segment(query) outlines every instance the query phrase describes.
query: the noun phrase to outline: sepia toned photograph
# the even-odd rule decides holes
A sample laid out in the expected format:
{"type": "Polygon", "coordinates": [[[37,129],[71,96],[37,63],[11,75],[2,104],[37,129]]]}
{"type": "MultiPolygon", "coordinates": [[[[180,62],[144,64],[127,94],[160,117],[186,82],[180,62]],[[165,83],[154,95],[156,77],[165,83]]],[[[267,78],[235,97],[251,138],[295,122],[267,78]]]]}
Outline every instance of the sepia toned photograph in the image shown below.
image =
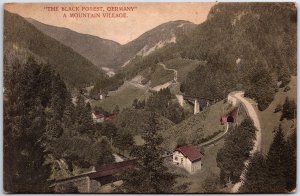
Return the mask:
{"type": "Polygon", "coordinates": [[[293,2],[143,2],[54,3],[4,3],[3,49],[3,192],[16,194],[69,193],[151,194],[224,193],[296,193],[297,136],[297,4],[293,2]]]}

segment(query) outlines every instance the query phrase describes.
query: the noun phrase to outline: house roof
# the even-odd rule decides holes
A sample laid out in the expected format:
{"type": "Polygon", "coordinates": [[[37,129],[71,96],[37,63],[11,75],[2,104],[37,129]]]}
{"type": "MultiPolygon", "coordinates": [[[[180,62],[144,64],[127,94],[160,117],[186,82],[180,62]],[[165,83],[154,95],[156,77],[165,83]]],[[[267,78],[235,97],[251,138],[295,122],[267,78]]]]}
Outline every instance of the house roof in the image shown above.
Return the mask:
{"type": "Polygon", "coordinates": [[[106,115],[99,113],[101,112],[95,111],[91,113],[94,114],[96,118],[104,118],[105,116],[106,115]]]}
{"type": "Polygon", "coordinates": [[[112,163],[111,164],[102,166],[103,167],[96,168],[96,171],[79,175],[61,179],[55,180],[53,180],[51,181],[57,183],[69,181],[75,179],[83,178],[85,177],[89,177],[90,179],[94,179],[116,174],[124,172],[134,168],[136,164],[136,160],[127,160],[127,161],[112,163]]]}
{"type": "Polygon", "coordinates": [[[176,149],[175,151],[179,151],[180,152],[192,162],[193,162],[197,161],[201,159],[202,155],[201,151],[196,147],[192,145],[186,145],[188,146],[183,146],[176,149]]]}
{"type": "Polygon", "coordinates": [[[96,172],[88,174],[88,176],[92,179],[98,178],[106,176],[112,175],[126,171],[127,171],[130,169],[134,168],[134,167],[136,164],[136,160],[128,160],[126,161],[113,163],[108,165],[104,165],[104,166],[96,168],[96,172]]]}

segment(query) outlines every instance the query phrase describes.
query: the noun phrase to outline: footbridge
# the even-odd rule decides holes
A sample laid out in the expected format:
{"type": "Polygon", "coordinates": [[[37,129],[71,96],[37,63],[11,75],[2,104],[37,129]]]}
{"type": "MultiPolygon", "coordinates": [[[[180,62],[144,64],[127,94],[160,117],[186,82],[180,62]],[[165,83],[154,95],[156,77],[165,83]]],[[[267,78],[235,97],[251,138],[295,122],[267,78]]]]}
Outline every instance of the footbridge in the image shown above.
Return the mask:
{"type": "Polygon", "coordinates": [[[116,175],[118,175],[135,167],[136,163],[136,160],[128,160],[126,161],[118,162],[107,165],[97,168],[96,167],[96,171],[93,171],[79,175],[66,178],[52,181],[52,186],[54,187],[54,191],[57,193],[70,193],[70,187],[71,189],[75,189],[80,193],[96,193],[100,186],[102,186],[106,184],[117,182],[119,179],[116,178],[116,175]]]}

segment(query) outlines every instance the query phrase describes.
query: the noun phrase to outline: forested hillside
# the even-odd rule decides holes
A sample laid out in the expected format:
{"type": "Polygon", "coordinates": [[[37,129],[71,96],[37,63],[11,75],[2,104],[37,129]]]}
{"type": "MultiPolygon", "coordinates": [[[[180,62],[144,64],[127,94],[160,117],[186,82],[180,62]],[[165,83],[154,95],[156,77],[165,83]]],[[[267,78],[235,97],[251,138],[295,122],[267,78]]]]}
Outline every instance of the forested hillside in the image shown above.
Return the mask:
{"type": "Polygon", "coordinates": [[[259,104],[259,109],[263,110],[272,102],[278,80],[282,87],[289,83],[290,75],[296,75],[296,39],[297,15],[295,5],[292,3],[279,4],[261,3],[245,3],[241,4],[225,3],[219,3],[211,9],[207,21],[197,26],[194,31],[188,34],[183,34],[177,39],[177,43],[170,44],[165,47],[158,50],[146,57],[133,60],[126,70],[129,77],[136,75],[150,66],[151,68],[157,63],[180,57],[184,59],[193,59],[206,61],[206,65],[201,65],[187,76],[185,82],[181,85],[181,90],[190,95],[201,96],[213,99],[223,99],[230,91],[237,90],[245,90],[247,96],[255,99],[259,104]]]}
{"type": "Polygon", "coordinates": [[[44,34],[35,28],[32,24],[28,23],[25,19],[18,15],[5,11],[4,14],[4,43],[10,43],[15,44],[18,46],[29,50],[33,53],[40,57],[53,66],[60,75],[65,82],[72,87],[83,87],[94,83],[97,78],[101,78],[106,77],[105,73],[98,68],[89,61],[74,51],[70,48],[60,43],[56,40],[44,34]]]}
{"type": "MultiPolygon", "coordinates": [[[[91,116],[91,106],[85,104],[83,98],[79,95],[75,106],[71,101],[71,96],[65,84],[58,73],[48,64],[31,53],[28,49],[13,47],[7,44],[4,53],[4,102],[5,106],[4,113],[4,190],[9,193],[39,193],[52,192],[49,181],[51,176],[55,174],[53,170],[53,162],[64,160],[67,164],[71,173],[75,167],[80,168],[87,168],[91,166],[97,166],[109,163],[114,162],[114,158],[112,154],[111,146],[108,139],[109,135],[99,127],[94,126],[91,116]]],[[[61,178],[69,176],[58,176],[61,178]]]]}
{"type": "Polygon", "coordinates": [[[57,40],[63,44],[71,48],[89,60],[95,65],[99,66],[105,66],[109,67],[114,66],[114,59],[116,54],[118,54],[121,48],[121,44],[118,43],[111,40],[102,39],[98,37],[90,35],[78,33],[69,29],[65,28],[48,25],[44,24],[33,19],[26,19],[28,21],[45,34],[57,40]]]}
{"type": "Polygon", "coordinates": [[[281,81],[283,87],[287,84],[291,74],[296,74],[296,10],[293,3],[284,5],[263,3],[233,4],[225,4],[217,4],[211,11],[206,22],[198,26],[194,32],[188,37],[184,38],[184,43],[190,43],[182,45],[182,55],[188,58],[207,59],[208,65],[204,71],[200,68],[195,72],[190,74],[184,86],[187,93],[192,94],[201,94],[206,93],[205,86],[209,84],[213,86],[215,90],[211,92],[210,96],[221,97],[225,95],[232,90],[245,90],[247,95],[258,100],[260,110],[265,109],[273,99],[277,81],[281,81]],[[202,85],[198,84],[200,80],[202,85]]]}

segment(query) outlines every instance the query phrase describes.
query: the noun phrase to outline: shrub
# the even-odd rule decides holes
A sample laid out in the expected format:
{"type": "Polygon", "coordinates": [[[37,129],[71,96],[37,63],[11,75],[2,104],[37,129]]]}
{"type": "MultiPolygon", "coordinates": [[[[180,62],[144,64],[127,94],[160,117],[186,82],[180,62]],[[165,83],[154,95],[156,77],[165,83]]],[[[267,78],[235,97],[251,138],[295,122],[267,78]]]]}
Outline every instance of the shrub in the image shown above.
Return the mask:
{"type": "Polygon", "coordinates": [[[284,89],[284,92],[286,92],[290,90],[291,88],[288,86],[287,85],[284,89]]]}
{"type": "Polygon", "coordinates": [[[275,109],[274,112],[275,113],[282,111],[282,106],[279,104],[278,104],[275,109]]]}
{"type": "Polygon", "coordinates": [[[285,117],[288,120],[290,120],[294,118],[296,118],[296,111],[297,107],[295,101],[293,100],[289,100],[287,97],[285,101],[285,102],[282,107],[282,114],[281,119],[282,121],[285,117]]]}

